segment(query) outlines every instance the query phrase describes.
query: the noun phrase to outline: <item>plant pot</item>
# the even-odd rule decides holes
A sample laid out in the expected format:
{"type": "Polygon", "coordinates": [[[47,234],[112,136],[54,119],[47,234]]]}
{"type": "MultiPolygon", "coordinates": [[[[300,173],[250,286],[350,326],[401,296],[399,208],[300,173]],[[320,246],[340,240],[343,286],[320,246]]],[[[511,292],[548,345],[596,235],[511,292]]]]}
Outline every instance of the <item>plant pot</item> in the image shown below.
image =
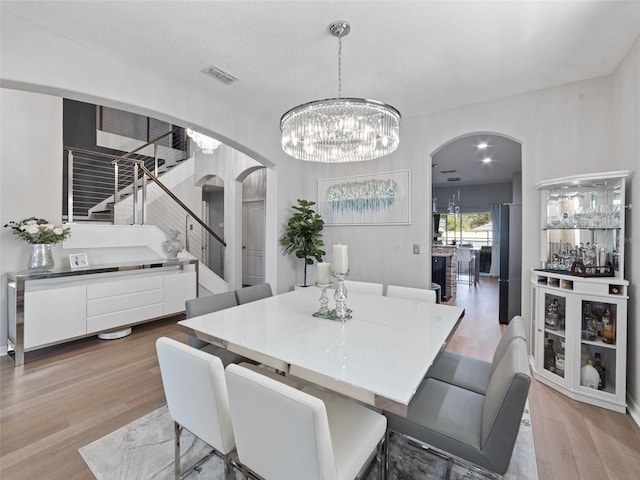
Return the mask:
{"type": "Polygon", "coordinates": [[[51,270],[55,265],[52,250],[52,244],[31,244],[32,249],[28,264],[28,270],[32,272],[45,272],[51,270]]]}

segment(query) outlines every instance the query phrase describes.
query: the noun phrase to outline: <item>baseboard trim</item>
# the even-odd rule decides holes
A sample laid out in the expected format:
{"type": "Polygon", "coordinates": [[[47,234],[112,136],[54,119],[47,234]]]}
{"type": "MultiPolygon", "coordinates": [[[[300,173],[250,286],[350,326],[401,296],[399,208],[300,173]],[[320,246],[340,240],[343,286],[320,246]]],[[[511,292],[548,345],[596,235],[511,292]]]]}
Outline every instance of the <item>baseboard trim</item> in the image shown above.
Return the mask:
{"type": "Polygon", "coordinates": [[[631,416],[634,420],[636,424],[640,427],[640,406],[631,396],[629,392],[627,392],[627,408],[631,416]]]}

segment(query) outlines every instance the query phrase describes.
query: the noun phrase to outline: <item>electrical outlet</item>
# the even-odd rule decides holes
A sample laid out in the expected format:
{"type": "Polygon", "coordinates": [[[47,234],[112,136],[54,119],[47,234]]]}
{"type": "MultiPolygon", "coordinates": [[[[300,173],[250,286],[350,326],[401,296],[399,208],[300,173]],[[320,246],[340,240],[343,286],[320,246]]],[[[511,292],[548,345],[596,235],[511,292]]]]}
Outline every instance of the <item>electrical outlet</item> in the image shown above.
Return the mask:
{"type": "Polygon", "coordinates": [[[413,254],[420,254],[420,245],[418,244],[413,244],[413,254]]]}

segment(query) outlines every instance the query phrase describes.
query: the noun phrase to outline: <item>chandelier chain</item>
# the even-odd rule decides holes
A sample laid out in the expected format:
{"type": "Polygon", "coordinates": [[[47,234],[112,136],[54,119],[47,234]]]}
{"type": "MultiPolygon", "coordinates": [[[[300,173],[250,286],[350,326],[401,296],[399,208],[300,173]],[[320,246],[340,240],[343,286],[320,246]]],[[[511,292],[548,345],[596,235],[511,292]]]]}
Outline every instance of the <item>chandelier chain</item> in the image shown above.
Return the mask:
{"type": "Polygon", "coordinates": [[[338,53],[338,97],[340,100],[341,96],[341,89],[342,85],[341,80],[342,58],[342,36],[341,34],[338,38],[338,46],[339,44],[338,53]]]}

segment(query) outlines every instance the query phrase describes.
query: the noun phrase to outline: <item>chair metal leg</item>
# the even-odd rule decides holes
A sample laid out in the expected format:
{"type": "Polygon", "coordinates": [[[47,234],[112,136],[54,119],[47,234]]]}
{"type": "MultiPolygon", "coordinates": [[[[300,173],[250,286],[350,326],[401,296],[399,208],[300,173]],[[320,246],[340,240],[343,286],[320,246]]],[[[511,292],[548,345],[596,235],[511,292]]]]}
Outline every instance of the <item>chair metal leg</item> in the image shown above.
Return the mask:
{"type": "Polygon", "coordinates": [[[174,446],[174,472],[175,480],[180,480],[180,438],[182,427],[178,423],[174,421],[174,435],[175,439],[174,446]]]}
{"type": "Polygon", "coordinates": [[[450,478],[451,472],[454,464],[464,467],[474,474],[481,476],[490,480],[502,480],[502,476],[496,473],[490,471],[482,467],[473,464],[463,459],[446,453],[421,441],[403,433],[397,433],[403,435],[408,439],[408,444],[429,452],[431,454],[441,458],[447,462],[447,468],[445,472],[444,479],[447,480],[450,478]]]}
{"type": "Polygon", "coordinates": [[[175,480],[180,480],[188,475],[193,470],[198,468],[212,457],[212,456],[217,455],[223,458],[224,466],[224,480],[231,480],[230,473],[230,468],[228,471],[228,462],[230,464],[229,455],[223,455],[219,453],[214,449],[191,466],[181,473],[181,434],[184,429],[181,425],[174,421],[174,474],[175,480]]]}
{"type": "Polygon", "coordinates": [[[390,441],[390,435],[391,433],[389,429],[387,428],[385,435],[385,442],[386,446],[384,455],[383,460],[382,470],[384,470],[385,479],[389,477],[389,463],[390,441]]]}
{"type": "Polygon", "coordinates": [[[377,448],[376,457],[376,462],[379,469],[379,476],[380,480],[386,480],[386,453],[388,446],[386,440],[386,432],[385,435],[378,444],[377,448]]]}
{"type": "Polygon", "coordinates": [[[231,460],[229,456],[230,455],[225,455],[224,460],[224,480],[232,480],[231,477],[231,473],[232,469],[231,460]]]}

